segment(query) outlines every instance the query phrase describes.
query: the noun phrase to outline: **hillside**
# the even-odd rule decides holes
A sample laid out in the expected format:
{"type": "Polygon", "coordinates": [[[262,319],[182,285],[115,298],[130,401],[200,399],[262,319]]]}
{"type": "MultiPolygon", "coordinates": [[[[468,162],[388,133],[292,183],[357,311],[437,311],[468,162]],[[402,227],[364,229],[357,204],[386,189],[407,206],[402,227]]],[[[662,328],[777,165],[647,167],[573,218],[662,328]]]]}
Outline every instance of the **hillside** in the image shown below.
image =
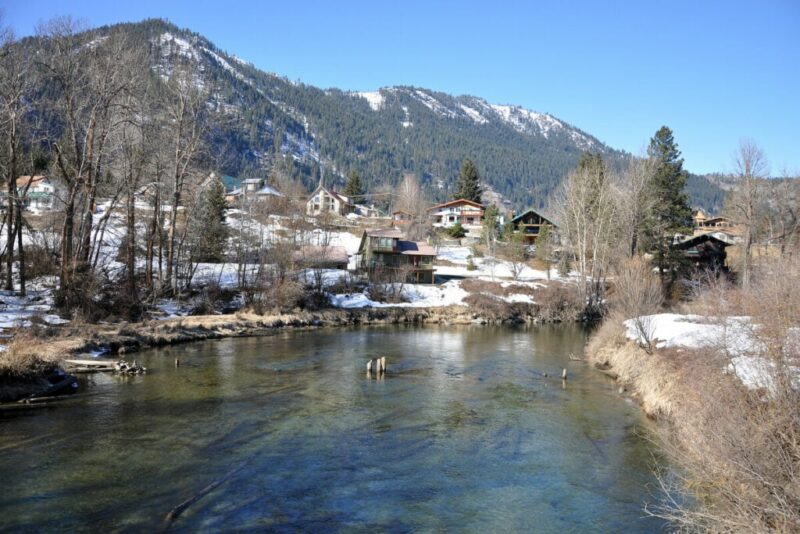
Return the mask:
{"type": "MultiPolygon", "coordinates": [[[[593,136],[549,114],[536,112],[512,105],[497,105],[473,96],[455,96],[410,86],[384,88],[373,92],[349,92],[337,89],[321,89],[256,69],[253,65],[221,50],[204,37],[161,20],[148,20],[93,29],[85,33],[86,44],[96,42],[110,32],[127,32],[133,41],[145,48],[153,73],[169,73],[178,61],[194,68],[196,84],[215,88],[214,97],[231,119],[215,132],[212,141],[223,173],[235,176],[267,175],[277,152],[290,156],[287,171],[311,189],[323,172],[328,183],[342,184],[348,171],[357,170],[369,189],[398,184],[403,172],[417,172],[436,200],[448,196],[464,157],[473,158],[488,186],[515,208],[531,205],[541,207],[585,149],[600,152],[616,167],[630,155],[607,146],[593,136]]],[[[691,177],[688,189],[695,204],[710,209],[719,205],[723,192],[703,177],[691,177]]],[[[27,46],[35,46],[36,38],[24,41],[27,46]]]]}

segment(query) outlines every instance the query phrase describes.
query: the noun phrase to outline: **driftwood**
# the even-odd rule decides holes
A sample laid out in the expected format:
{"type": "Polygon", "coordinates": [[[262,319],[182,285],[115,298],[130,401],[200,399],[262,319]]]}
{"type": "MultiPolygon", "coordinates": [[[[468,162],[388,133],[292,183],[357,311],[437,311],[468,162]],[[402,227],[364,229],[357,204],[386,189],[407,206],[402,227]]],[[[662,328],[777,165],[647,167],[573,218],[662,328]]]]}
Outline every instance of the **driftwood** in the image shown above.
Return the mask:
{"type": "Polygon", "coordinates": [[[113,372],[115,369],[114,362],[107,360],[96,360],[74,359],[70,359],[68,360],[64,360],[64,364],[68,367],[71,372],[82,373],[105,372],[113,372]]]}
{"type": "Polygon", "coordinates": [[[133,375],[142,374],[146,373],[147,369],[143,366],[137,365],[136,360],[133,361],[133,363],[129,363],[123,360],[119,360],[115,365],[114,363],[114,369],[116,373],[124,375],[133,375]]]}
{"type": "Polygon", "coordinates": [[[179,504],[167,513],[164,520],[164,529],[169,528],[174,521],[185,511],[191,506],[203,497],[225,482],[238,472],[245,467],[248,461],[244,461],[235,468],[220,478],[212,482],[206,486],[197,493],[179,504]]]}

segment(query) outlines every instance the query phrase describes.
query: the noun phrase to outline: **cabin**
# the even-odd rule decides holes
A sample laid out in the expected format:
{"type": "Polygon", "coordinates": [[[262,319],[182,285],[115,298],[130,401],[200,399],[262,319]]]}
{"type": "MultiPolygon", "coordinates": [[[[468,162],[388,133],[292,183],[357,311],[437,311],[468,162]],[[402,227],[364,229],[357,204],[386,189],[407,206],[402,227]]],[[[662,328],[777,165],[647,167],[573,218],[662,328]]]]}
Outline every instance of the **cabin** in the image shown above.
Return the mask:
{"type": "Polygon", "coordinates": [[[410,213],[402,210],[398,210],[393,212],[391,217],[393,225],[397,226],[408,225],[413,221],[413,215],[410,213]]]}
{"type": "Polygon", "coordinates": [[[23,200],[23,209],[31,211],[49,211],[54,209],[57,193],[57,188],[55,183],[46,176],[38,175],[33,176],[26,175],[17,177],[16,182],[17,193],[23,200]]]}
{"type": "Polygon", "coordinates": [[[293,261],[301,268],[307,268],[326,269],[347,270],[349,258],[345,247],[341,246],[328,246],[306,245],[300,247],[293,252],[293,261]]]}
{"type": "Polygon", "coordinates": [[[262,201],[276,198],[284,196],[277,189],[267,184],[263,178],[250,178],[242,181],[241,186],[226,193],[225,200],[231,206],[239,204],[245,199],[262,201]]]}
{"type": "Polygon", "coordinates": [[[434,270],[433,263],[437,253],[432,246],[424,242],[405,240],[403,232],[395,228],[383,229],[368,230],[363,233],[356,259],[357,270],[372,278],[379,272],[386,271],[406,274],[406,281],[412,283],[425,283],[432,284],[434,280],[434,270]]]}
{"type": "Polygon", "coordinates": [[[465,199],[458,199],[440,204],[429,208],[433,218],[433,227],[449,228],[458,223],[469,233],[480,233],[482,227],[485,211],[485,206],[477,202],[465,199]]]}
{"type": "Polygon", "coordinates": [[[349,198],[320,184],[311,194],[306,203],[306,211],[307,215],[315,216],[325,213],[332,213],[344,216],[354,211],[354,207],[349,198]]]}
{"type": "Polygon", "coordinates": [[[512,218],[511,223],[514,229],[514,232],[523,235],[526,244],[535,244],[538,237],[542,232],[545,227],[549,229],[557,227],[552,221],[541,214],[532,209],[527,210],[512,218]]]}
{"type": "Polygon", "coordinates": [[[680,252],[682,256],[690,262],[693,268],[700,270],[713,270],[722,271],[726,270],[725,263],[727,254],[725,249],[732,244],[710,233],[698,235],[681,241],[673,243],[672,248],[680,252]]]}

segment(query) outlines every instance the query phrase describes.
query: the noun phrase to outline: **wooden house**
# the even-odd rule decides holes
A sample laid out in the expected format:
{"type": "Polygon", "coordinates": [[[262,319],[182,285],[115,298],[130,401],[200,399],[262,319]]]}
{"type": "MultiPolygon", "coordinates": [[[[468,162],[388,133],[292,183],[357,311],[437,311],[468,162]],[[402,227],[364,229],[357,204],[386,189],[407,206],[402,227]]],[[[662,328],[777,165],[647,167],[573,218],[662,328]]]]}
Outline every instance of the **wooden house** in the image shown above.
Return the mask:
{"type": "Polygon", "coordinates": [[[325,246],[308,245],[300,247],[293,252],[293,261],[301,268],[331,269],[346,270],[348,266],[348,255],[344,246],[325,246]]]}
{"type": "Polygon", "coordinates": [[[392,224],[398,226],[409,225],[413,220],[413,215],[405,211],[399,210],[392,213],[392,224]]]}
{"type": "Polygon", "coordinates": [[[688,260],[695,269],[703,270],[707,269],[720,271],[725,270],[726,250],[730,243],[710,233],[693,236],[688,239],[674,243],[671,248],[681,252],[682,256],[688,260]]]}
{"type": "Polygon", "coordinates": [[[367,274],[371,278],[378,272],[387,272],[405,273],[407,282],[418,283],[434,283],[434,270],[433,263],[436,253],[432,246],[424,242],[417,242],[404,239],[404,234],[396,228],[369,230],[363,233],[356,259],[356,264],[359,271],[367,274]]]}
{"type": "Polygon", "coordinates": [[[539,213],[532,209],[527,210],[512,218],[511,223],[515,231],[523,235],[527,244],[534,244],[542,231],[546,226],[550,229],[557,227],[554,223],[539,213]]]}

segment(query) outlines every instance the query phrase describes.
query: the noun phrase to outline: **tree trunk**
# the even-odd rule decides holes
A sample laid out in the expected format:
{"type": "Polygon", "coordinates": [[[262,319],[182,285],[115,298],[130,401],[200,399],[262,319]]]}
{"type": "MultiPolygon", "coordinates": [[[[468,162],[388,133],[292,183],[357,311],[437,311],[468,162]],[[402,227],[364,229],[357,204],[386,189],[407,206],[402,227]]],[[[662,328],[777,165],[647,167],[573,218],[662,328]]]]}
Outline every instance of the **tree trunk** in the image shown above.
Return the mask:
{"type": "Polygon", "coordinates": [[[17,197],[16,220],[16,232],[18,243],[18,268],[20,288],[20,296],[26,296],[26,276],[25,257],[23,245],[23,237],[22,232],[23,228],[22,213],[22,208],[20,200],[17,197]]]}

